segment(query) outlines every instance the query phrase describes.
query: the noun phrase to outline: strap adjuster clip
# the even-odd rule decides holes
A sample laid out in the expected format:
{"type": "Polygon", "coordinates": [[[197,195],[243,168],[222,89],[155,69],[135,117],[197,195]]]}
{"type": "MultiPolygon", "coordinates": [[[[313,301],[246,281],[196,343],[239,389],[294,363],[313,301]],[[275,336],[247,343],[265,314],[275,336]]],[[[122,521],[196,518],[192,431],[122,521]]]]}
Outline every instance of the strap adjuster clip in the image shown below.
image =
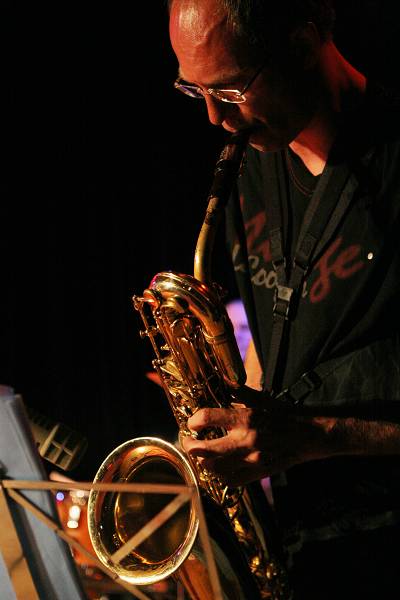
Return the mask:
{"type": "Polygon", "coordinates": [[[311,370],[312,371],[305,372],[300,378],[301,381],[307,386],[309,391],[313,391],[318,388],[319,388],[322,383],[322,380],[316,372],[311,370]]]}
{"type": "Polygon", "coordinates": [[[283,390],[283,391],[276,395],[276,399],[290,403],[293,407],[301,405],[306,397],[312,392],[321,386],[322,380],[315,371],[308,371],[303,374],[296,383],[283,390]]]}
{"type": "Polygon", "coordinates": [[[282,286],[278,284],[275,290],[273,312],[274,315],[278,315],[282,317],[286,320],[290,319],[289,318],[290,305],[292,298],[293,292],[293,288],[282,286]]]}

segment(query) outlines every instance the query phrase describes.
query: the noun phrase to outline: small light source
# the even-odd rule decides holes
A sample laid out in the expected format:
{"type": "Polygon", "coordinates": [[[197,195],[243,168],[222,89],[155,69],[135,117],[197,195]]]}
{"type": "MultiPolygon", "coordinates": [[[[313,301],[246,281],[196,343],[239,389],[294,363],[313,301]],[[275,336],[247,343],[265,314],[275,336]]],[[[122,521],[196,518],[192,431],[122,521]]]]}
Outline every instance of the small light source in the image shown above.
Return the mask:
{"type": "Polygon", "coordinates": [[[78,522],[74,520],[69,520],[67,523],[67,527],[73,529],[78,528],[78,522]]]}
{"type": "Polygon", "coordinates": [[[76,520],[80,520],[79,519],[81,513],[81,510],[79,506],[75,505],[74,505],[70,507],[69,511],[69,515],[70,519],[76,520]]]}
{"type": "Polygon", "coordinates": [[[63,493],[61,492],[57,492],[56,495],[56,499],[58,502],[62,502],[63,501],[65,497],[63,493]]]}
{"type": "Polygon", "coordinates": [[[375,255],[371,252],[369,252],[367,256],[368,260],[372,260],[374,256],[375,255]]]}

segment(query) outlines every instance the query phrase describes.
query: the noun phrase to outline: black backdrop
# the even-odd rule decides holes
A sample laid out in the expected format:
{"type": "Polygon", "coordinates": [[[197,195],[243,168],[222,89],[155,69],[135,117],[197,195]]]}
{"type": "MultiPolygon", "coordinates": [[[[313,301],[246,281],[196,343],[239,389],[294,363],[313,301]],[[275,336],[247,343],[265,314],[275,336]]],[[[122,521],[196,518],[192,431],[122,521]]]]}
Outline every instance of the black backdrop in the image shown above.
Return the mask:
{"type": "MultiPolygon", "coordinates": [[[[140,324],[131,302],[132,295],[144,291],[154,273],[167,268],[192,274],[194,246],[205,209],[205,200],[224,133],[208,124],[204,108],[174,91],[171,84],[176,74],[176,63],[169,46],[163,2],[135,3],[122,8],[74,8],[67,3],[41,15],[37,10],[15,21],[6,5],[2,9],[3,72],[11,72],[15,86],[4,86],[3,97],[13,96],[13,119],[6,108],[4,123],[11,123],[10,145],[6,144],[2,178],[0,280],[0,382],[23,394],[26,403],[84,433],[90,441],[86,458],[72,475],[82,479],[91,478],[104,456],[119,443],[137,435],[175,436],[175,424],[162,391],[145,377],[152,357],[148,343],[139,339],[140,324]],[[16,160],[8,160],[16,149],[16,160]]],[[[336,41],[339,47],[357,67],[391,85],[398,86],[399,48],[395,1],[337,1],[336,41]]],[[[223,244],[218,242],[214,274],[232,296],[235,292],[231,275],[225,266],[223,244]]]]}

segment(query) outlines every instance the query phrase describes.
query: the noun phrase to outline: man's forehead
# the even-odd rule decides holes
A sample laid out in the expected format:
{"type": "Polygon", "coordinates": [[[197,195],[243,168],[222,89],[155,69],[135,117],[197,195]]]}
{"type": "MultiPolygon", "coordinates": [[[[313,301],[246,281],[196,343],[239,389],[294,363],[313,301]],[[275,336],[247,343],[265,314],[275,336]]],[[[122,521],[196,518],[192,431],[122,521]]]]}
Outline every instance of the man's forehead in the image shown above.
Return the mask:
{"type": "Polygon", "coordinates": [[[169,28],[171,40],[174,46],[185,45],[185,47],[197,47],[203,45],[215,35],[220,35],[227,31],[226,22],[227,22],[225,14],[214,0],[201,0],[197,2],[193,0],[180,0],[174,2],[171,7],[169,28]]]}

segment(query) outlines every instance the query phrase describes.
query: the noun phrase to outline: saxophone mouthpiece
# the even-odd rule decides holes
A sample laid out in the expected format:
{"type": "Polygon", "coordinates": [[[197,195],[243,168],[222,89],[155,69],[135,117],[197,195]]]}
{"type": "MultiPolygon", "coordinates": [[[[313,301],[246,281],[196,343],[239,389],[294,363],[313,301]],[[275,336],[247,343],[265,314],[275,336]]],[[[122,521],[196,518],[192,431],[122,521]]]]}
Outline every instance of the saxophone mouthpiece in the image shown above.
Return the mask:
{"type": "Polygon", "coordinates": [[[222,151],[220,156],[220,160],[226,160],[235,161],[240,160],[243,155],[244,150],[253,129],[243,129],[235,132],[230,135],[222,151]]]}

